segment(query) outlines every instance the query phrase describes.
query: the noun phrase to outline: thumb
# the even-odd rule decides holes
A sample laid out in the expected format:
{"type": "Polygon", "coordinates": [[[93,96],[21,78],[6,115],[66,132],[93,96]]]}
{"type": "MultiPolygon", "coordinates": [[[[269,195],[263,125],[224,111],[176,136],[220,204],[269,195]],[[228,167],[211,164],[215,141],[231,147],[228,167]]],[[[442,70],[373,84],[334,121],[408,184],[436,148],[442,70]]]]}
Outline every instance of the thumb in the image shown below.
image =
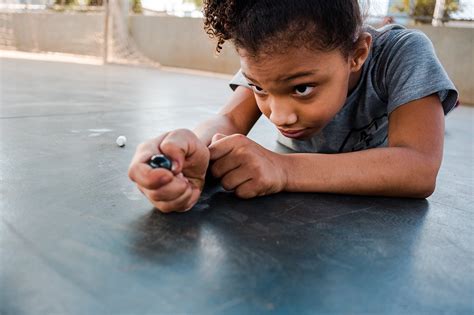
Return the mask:
{"type": "Polygon", "coordinates": [[[218,140],[222,139],[226,137],[226,135],[220,133],[216,133],[212,138],[211,143],[211,145],[218,141],[218,140]]]}
{"type": "Polygon", "coordinates": [[[166,139],[159,145],[159,150],[168,158],[169,158],[172,164],[172,168],[171,171],[176,175],[182,172],[183,167],[187,152],[187,144],[185,143],[172,141],[176,139],[166,139]]]}

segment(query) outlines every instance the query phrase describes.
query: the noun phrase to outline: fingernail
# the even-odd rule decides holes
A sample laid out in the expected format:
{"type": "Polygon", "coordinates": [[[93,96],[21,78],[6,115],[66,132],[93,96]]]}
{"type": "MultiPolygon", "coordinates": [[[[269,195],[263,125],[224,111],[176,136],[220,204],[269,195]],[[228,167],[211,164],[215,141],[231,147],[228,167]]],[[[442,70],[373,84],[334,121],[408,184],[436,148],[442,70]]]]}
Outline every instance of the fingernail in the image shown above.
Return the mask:
{"type": "Polygon", "coordinates": [[[173,161],[172,164],[172,166],[171,171],[174,172],[178,169],[178,167],[179,163],[177,161],[173,161]]]}

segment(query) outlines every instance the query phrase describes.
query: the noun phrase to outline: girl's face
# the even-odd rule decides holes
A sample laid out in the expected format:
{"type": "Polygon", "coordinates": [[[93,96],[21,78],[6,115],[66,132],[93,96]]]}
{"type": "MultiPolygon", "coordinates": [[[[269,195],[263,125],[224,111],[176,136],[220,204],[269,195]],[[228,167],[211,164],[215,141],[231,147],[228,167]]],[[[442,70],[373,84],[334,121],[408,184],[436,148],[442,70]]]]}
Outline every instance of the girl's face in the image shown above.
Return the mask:
{"type": "Polygon", "coordinates": [[[284,54],[266,55],[257,59],[248,56],[243,48],[238,50],[240,56],[242,72],[247,79],[254,92],[259,109],[280,131],[285,136],[297,139],[305,139],[322,130],[340,110],[344,104],[348,94],[356,85],[360,77],[362,66],[366,56],[361,59],[358,53],[346,58],[339,50],[328,52],[317,52],[304,48],[295,48],[284,54]]]}

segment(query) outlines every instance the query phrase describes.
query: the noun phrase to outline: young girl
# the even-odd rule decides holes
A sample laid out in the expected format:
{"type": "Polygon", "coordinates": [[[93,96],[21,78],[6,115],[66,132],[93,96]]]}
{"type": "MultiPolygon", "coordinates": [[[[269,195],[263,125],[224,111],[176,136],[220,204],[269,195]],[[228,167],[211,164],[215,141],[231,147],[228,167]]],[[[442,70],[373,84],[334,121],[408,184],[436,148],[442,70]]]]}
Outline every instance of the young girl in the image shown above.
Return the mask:
{"type": "Polygon", "coordinates": [[[444,117],[456,104],[457,92],[437,58],[430,40],[420,32],[393,25],[378,29],[363,26],[358,0],[206,0],[204,6],[206,32],[218,40],[217,51],[227,39],[233,42],[240,57],[241,69],[231,82],[233,96],[216,117],[201,124],[193,131],[181,129],[166,133],[139,146],[130,166],[129,176],[159,211],[187,211],[198,201],[208,168],[226,190],[234,191],[238,197],[249,198],[285,191],[300,192],[316,192],[425,198],[433,193],[443,153],[444,117]],[[279,142],[299,153],[279,154],[268,150],[245,137],[262,113],[280,130],[279,142]],[[151,168],[147,163],[151,156],[160,152],[173,160],[173,171],[151,168]]]}

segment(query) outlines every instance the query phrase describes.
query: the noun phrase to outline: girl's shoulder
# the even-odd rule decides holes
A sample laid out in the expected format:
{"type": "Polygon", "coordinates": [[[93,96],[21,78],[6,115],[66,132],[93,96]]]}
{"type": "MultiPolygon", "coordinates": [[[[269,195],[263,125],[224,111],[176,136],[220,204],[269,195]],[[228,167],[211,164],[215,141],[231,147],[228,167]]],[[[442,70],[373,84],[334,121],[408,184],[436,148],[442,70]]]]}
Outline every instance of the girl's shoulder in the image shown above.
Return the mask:
{"type": "Polygon", "coordinates": [[[395,24],[391,24],[377,29],[371,26],[366,26],[365,31],[371,34],[373,39],[372,44],[372,49],[375,54],[382,52],[382,51],[389,52],[407,45],[414,46],[428,46],[431,50],[432,44],[429,38],[422,32],[416,29],[409,29],[401,25],[395,24]]]}
{"type": "Polygon", "coordinates": [[[446,114],[452,109],[457,99],[457,92],[453,84],[436,55],[434,47],[430,39],[421,31],[414,29],[408,29],[400,25],[389,25],[379,29],[368,27],[366,31],[372,35],[373,41],[370,62],[371,73],[367,73],[377,94],[387,105],[388,114],[398,107],[411,101],[422,98],[435,93],[439,95],[446,114]]]}

